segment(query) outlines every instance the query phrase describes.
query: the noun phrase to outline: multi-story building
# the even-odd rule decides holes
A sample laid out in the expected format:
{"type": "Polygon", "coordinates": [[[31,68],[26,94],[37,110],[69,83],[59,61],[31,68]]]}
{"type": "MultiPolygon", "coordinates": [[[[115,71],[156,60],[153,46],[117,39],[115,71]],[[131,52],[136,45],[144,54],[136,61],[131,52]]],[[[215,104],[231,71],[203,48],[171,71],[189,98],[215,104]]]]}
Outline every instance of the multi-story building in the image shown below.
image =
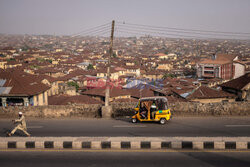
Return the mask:
{"type": "Polygon", "coordinates": [[[227,80],[236,78],[241,76],[245,74],[245,65],[242,63],[238,61],[238,56],[233,55],[221,54],[215,54],[217,55],[212,55],[211,59],[206,59],[196,64],[197,71],[197,75],[200,79],[201,77],[206,78],[221,78],[227,80]]]}

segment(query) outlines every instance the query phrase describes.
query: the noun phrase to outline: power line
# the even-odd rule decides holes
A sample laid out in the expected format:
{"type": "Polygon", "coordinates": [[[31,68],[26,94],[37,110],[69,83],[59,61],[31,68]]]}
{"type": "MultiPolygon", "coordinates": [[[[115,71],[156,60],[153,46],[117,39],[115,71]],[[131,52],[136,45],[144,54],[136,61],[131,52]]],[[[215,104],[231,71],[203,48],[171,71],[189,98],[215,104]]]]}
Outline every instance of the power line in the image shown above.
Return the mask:
{"type": "Polygon", "coordinates": [[[128,34],[139,35],[147,35],[149,34],[140,33],[132,32],[119,30],[115,30],[115,32],[119,33],[117,34],[122,33],[128,34]]]}
{"type": "Polygon", "coordinates": [[[85,34],[93,32],[97,30],[98,30],[105,28],[109,28],[107,27],[111,24],[109,23],[105,23],[107,24],[104,24],[94,27],[83,30],[76,33],[71,34],[70,36],[74,36],[72,37],[80,35],[81,34],[85,34]]]}
{"type": "Polygon", "coordinates": [[[98,33],[100,31],[106,30],[110,27],[103,27],[101,28],[100,28],[93,30],[83,33],[80,33],[74,36],[71,37],[82,36],[87,36],[91,34],[98,33]]]}
{"type": "Polygon", "coordinates": [[[98,35],[105,34],[109,32],[110,32],[110,28],[105,28],[105,29],[94,32],[88,34],[88,36],[90,36],[93,35],[91,36],[98,35]]]}
{"type": "Polygon", "coordinates": [[[123,27],[127,28],[131,30],[138,29],[142,30],[147,31],[151,30],[155,32],[168,32],[166,33],[172,32],[181,34],[185,35],[186,34],[196,35],[200,35],[217,36],[230,37],[234,36],[241,37],[241,38],[248,37],[250,38],[250,36],[243,35],[231,34],[218,34],[212,33],[196,32],[181,31],[173,30],[166,30],[154,28],[145,27],[141,27],[132,25],[133,26],[129,25],[118,24],[118,28],[120,27],[124,28],[123,27]]]}
{"type": "Polygon", "coordinates": [[[92,36],[97,36],[102,37],[103,35],[103,37],[107,34],[111,32],[107,31],[102,33],[91,35],[92,36]]]}
{"type": "Polygon", "coordinates": [[[142,35],[143,32],[143,35],[150,35],[155,36],[151,34],[156,34],[164,36],[182,37],[189,38],[198,38],[205,39],[207,38],[212,39],[216,39],[218,38],[206,37],[199,36],[189,35],[177,34],[173,33],[169,33],[161,32],[151,31],[137,30],[133,30],[119,27],[121,28],[117,29],[117,30],[121,32],[121,31],[129,33],[134,33],[135,31],[138,35],[138,33],[142,35]]]}
{"type": "MultiPolygon", "coordinates": [[[[175,39],[177,37],[175,36],[171,35],[173,36],[167,35],[169,36],[164,35],[166,36],[160,35],[156,35],[148,34],[137,32],[133,32],[127,31],[117,30],[116,33],[117,31],[117,36],[121,35],[119,34],[125,34],[134,35],[143,36],[141,35],[145,36],[149,36],[148,35],[161,38],[164,37],[175,39]]],[[[205,38],[195,38],[198,39],[207,39],[205,38]]]]}
{"type": "Polygon", "coordinates": [[[208,30],[192,29],[187,29],[172,27],[156,26],[149,25],[139,24],[132,23],[122,22],[117,22],[117,23],[125,25],[137,26],[144,27],[154,28],[161,29],[167,29],[180,31],[193,32],[201,32],[214,33],[229,34],[247,35],[250,35],[250,33],[246,32],[236,32],[220,31],[214,31],[208,30]]]}

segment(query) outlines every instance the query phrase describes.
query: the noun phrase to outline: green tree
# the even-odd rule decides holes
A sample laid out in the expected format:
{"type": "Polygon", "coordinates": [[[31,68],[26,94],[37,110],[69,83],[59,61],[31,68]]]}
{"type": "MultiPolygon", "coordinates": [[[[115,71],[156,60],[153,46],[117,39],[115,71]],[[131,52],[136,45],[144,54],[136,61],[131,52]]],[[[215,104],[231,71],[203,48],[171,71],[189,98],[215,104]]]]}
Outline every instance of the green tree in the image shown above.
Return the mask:
{"type": "Polygon", "coordinates": [[[70,82],[68,82],[67,85],[70,86],[74,86],[76,89],[77,91],[79,88],[79,86],[76,82],[72,81],[70,82]]]}
{"type": "Polygon", "coordinates": [[[176,75],[169,73],[165,73],[162,78],[162,79],[166,79],[167,77],[174,78],[176,77],[176,75]]]}
{"type": "Polygon", "coordinates": [[[45,60],[52,64],[52,59],[49,59],[45,60]]]}
{"type": "Polygon", "coordinates": [[[9,61],[7,62],[14,61],[16,60],[14,58],[10,58],[6,60],[9,61]]]}
{"type": "Polygon", "coordinates": [[[87,67],[88,70],[90,70],[94,69],[93,65],[91,64],[90,63],[87,67]]]}
{"type": "Polygon", "coordinates": [[[33,65],[28,66],[32,69],[39,69],[40,67],[41,66],[33,65]]]}
{"type": "Polygon", "coordinates": [[[40,62],[44,62],[46,60],[42,58],[36,58],[36,60],[40,62]]]}

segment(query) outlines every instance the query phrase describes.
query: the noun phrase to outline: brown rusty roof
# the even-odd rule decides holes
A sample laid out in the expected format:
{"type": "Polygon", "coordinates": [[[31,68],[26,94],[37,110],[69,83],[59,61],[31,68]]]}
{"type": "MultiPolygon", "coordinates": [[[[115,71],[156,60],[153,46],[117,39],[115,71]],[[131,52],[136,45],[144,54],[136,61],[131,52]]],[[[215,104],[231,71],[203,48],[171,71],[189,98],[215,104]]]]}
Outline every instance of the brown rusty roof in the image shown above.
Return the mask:
{"type": "Polygon", "coordinates": [[[117,103],[122,102],[138,102],[138,99],[134,98],[123,98],[119,99],[116,99],[111,102],[114,103],[119,102],[117,103]]]}
{"type": "Polygon", "coordinates": [[[215,60],[211,59],[206,59],[200,62],[202,64],[225,64],[232,63],[234,58],[236,57],[236,55],[222,54],[218,54],[217,53],[216,58],[215,60]]]}
{"type": "Polygon", "coordinates": [[[231,94],[221,90],[217,90],[204,86],[200,86],[199,88],[195,90],[192,94],[187,97],[189,99],[205,99],[220,98],[231,97],[235,97],[235,95],[231,94]]]}
{"type": "MultiPolygon", "coordinates": [[[[82,94],[87,95],[100,96],[105,97],[105,87],[101,88],[91,89],[84,92],[82,92],[82,94]]],[[[130,92],[124,89],[115,88],[111,88],[110,91],[110,97],[114,97],[121,96],[130,95],[130,92]]]]}
{"type": "Polygon", "coordinates": [[[9,93],[9,95],[28,95],[26,96],[36,95],[41,93],[49,89],[50,87],[40,82],[42,81],[35,76],[21,71],[17,70],[16,71],[12,69],[13,70],[6,70],[0,73],[0,79],[5,79],[6,81],[3,87],[12,87],[9,93]]]}
{"type": "Polygon", "coordinates": [[[127,90],[131,96],[131,97],[138,98],[146,97],[150,97],[154,96],[154,94],[153,90],[149,89],[142,89],[144,90],[136,89],[127,89],[127,90]]]}
{"type": "Polygon", "coordinates": [[[71,103],[76,104],[103,104],[103,102],[99,100],[97,100],[86,95],[78,95],[74,96],[62,95],[54,95],[56,96],[52,96],[48,97],[48,104],[51,105],[64,105],[73,104],[71,103]]]}
{"type": "Polygon", "coordinates": [[[243,89],[246,85],[250,83],[250,73],[246,73],[246,74],[240,77],[227,82],[220,85],[221,87],[228,88],[232,88],[238,90],[239,90],[243,89]]]}

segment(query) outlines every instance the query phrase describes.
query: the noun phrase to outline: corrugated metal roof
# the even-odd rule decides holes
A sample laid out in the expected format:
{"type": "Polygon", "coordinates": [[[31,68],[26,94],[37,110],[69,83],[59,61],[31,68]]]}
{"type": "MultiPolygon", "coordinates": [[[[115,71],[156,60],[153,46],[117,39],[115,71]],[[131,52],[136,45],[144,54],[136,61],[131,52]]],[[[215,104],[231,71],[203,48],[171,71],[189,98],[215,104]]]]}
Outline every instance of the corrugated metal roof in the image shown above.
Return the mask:
{"type": "Polygon", "coordinates": [[[0,87],[1,87],[5,84],[6,80],[7,79],[0,79],[0,87]]]}
{"type": "Polygon", "coordinates": [[[181,97],[185,98],[190,95],[191,92],[187,92],[187,93],[180,94],[181,97]]]}
{"type": "Polygon", "coordinates": [[[83,63],[79,63],[79,65],[85,65],[87,66],[92,63],[86,62],[81,62],[83,63]]]}
{"type": "Polygon", "coordinates": [[[0,95],[3,94],[9,94],[9,93],[12,88],[13,87],[0,87],[0,95]]]}

